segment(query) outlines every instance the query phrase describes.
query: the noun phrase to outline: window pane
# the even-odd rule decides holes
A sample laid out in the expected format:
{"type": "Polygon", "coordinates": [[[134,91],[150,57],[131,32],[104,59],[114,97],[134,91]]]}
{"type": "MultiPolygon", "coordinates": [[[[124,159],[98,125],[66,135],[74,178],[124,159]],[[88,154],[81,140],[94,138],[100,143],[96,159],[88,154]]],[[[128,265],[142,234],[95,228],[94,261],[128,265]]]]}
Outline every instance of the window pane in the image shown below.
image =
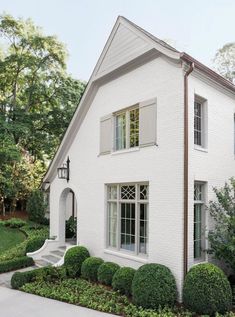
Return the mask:
{"type": "Polygon", "coordinates": [[[135,187],[134,185],[132,186],[121,186],[121,199],[135,199],[135,187]]]}
{"type": "Polygon", "coordinates": [[[194,201],[202,201],[202,189],[203,185],[201,184],[195,184],[194,187],[194,201]]]}
{"type": "Polygon", "coordinates": [[[146,254],[147,252],[147,204],[140,204],[140,215],[139,232],[139,252],[142,253],[146,254]]]}
{"type": "Polygon", "coordinates": [[[202,145],[202,104],[198,102],[195,101],[194,104],[194,144],[198,145],[202,145]]]}
{"type": "Polygon", "coordinates": [[[117,186],[108,186],[108,199],[115,200],[117,199],[117,186]]]}
{"type": "Polygon", "coordinates": [[[142,200],[147,200],[148,198],[148,186],[146,185],[140,185],[139,188],[139,192],[140,196],[139,199],[142,200]]]}
{"type": "Polygon", "coordinates": [[[202,234],[202,205],[200,204],[194,204],[194,258],[200,258],[201,256],[201,252],[202,234]]]}
{"type": "Polygon", "coordinates": [[[109,246],[116,247],[117,247],[117,203],[111,202],[109,203],[108,204],[108,218],[109,236],[109,246]]]}
{"type": "Polygon", "coordinates": [[[123,114],[117,115],[116,118],[116,150],[120,150],[126,148],[126,115],[124,112],[123,114]]]}
{"type": "Polygon", "coordinates": [[[135,147],[139,145],[139,110],[138,108],[130,111],[130,148],[135,147]]]}
{"type": "Polygon", "coordinates": [[[135,204],[133,203],[121,203],[121,248],[124,249],[131,251],[135,251],[135,204]],[[134,212],[133,216],[134,216],[133,218],[131,217],[133,212],[134,212]]]}

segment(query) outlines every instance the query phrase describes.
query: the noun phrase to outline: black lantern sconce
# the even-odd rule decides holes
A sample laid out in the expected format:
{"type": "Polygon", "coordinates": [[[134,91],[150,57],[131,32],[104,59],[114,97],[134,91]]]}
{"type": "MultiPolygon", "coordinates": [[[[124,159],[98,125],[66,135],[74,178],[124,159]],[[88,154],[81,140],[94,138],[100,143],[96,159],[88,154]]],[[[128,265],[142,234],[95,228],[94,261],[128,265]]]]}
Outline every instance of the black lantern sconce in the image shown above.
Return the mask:
{"type": "Polygon", "coordinates": [[[70,161],[68,156],[66,163],[61,167],[57,168],[57,172],[59,180],[60,179],[66,179],[68,183],[70,176],[70,161]]]}

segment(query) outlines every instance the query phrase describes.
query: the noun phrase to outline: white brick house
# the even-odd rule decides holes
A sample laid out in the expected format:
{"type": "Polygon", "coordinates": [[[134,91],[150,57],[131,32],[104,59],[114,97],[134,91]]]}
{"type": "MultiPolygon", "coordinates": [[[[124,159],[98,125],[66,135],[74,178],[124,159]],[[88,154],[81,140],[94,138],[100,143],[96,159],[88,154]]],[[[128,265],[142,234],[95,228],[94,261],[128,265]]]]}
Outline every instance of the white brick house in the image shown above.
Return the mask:
{"type": "Polygon", "coordinates": [[[209,226],[209,217],[204,207],[213,196],[212,186],[223,186],[224,182],[235,175],[234,140],[235,87],[230,83],[185,53],[181,53],[124,18],[119,16],[94,70],[82,99],[57,152],[44,178],[44,184],[50,188],[50,235],[56,237],[55,244],[65,244],[65,220],[68,215],[68,196],[71,191],[75,198],[75,211],[78,221],[78,232],[77,243],[86,246],[92,255],[127,266],[138,267],[145,263],[154,262],[163,264],[169,267],[176,278],[179,292],[181,292],[184,275],[190,266],[201,261],[207,261],[205,231],[209,226]],[[66,163],[68,156],[70,161],[69,168],[69,180],[57,178],[57,168],[66,163]]]}

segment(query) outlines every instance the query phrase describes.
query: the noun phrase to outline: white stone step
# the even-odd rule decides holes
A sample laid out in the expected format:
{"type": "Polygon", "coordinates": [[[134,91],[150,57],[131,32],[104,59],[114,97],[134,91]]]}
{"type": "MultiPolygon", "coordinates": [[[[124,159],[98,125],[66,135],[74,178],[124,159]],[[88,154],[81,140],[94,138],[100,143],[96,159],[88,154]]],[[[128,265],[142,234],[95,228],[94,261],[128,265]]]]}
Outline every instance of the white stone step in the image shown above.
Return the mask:
{"type": "Polygon", "coordinates": [[[35,260],[35,264],[38,268],[47,266],[51,266],[52,264],[51,263],[47,261],[42,259],[37,259],[39,260],[35,260]]]}
{"type": "Polygon", "coordinates": [[[57,263],[60,259],[59,257],[49,254],[50,255],[44,255],[43,254],[42,259],[45,260],[50,263],[53,264],[57,263]]]}
{"type": "Polygon", "coordinates": [[[56,256],[60,258],[62,258],[64,256],[65,252],[61,250],[54,250],[49,252],[56,256]]]}

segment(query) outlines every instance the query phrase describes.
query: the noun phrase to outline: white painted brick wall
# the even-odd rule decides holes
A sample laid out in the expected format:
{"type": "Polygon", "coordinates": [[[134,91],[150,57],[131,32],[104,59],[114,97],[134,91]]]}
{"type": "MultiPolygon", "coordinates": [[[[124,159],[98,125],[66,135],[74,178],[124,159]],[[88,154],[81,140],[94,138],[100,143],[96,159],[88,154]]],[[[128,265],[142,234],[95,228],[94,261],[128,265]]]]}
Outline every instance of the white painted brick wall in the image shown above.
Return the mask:
{"type": "Polygon", "coordinates": [[[176,278],[179,289],[181,289],[183,272],[183,77],[181,68],[162,58],[158,58],[129,73],[100,87],[91,107],[68,154],[71,161],[71,179],[68,185],[66,181],[55,179],[51,185],[51,235],[58,235],[59,226],[63,227],[63,221],[58,219],[63,217],[63,210],[59,218],[59,198],[62,190],[68,186],[72,187],[77,197],[78,217],[78,235],[79,243],[88,247],[92,255],[100,256],[107,260],[114,261],[122,265],[137,267],[144,263],[135,259],[125,259],[122,254],[118,256],[105,253],[105,183],[115,183],[148,181],[150,193],[149,198],[149,253],[147,261],[165,264],[171,269],[176,278]],[[157,96],[157,146],[142,148],[136,152],[99,156],[99,123],[101,117],[123,108],[157,96]]]}

